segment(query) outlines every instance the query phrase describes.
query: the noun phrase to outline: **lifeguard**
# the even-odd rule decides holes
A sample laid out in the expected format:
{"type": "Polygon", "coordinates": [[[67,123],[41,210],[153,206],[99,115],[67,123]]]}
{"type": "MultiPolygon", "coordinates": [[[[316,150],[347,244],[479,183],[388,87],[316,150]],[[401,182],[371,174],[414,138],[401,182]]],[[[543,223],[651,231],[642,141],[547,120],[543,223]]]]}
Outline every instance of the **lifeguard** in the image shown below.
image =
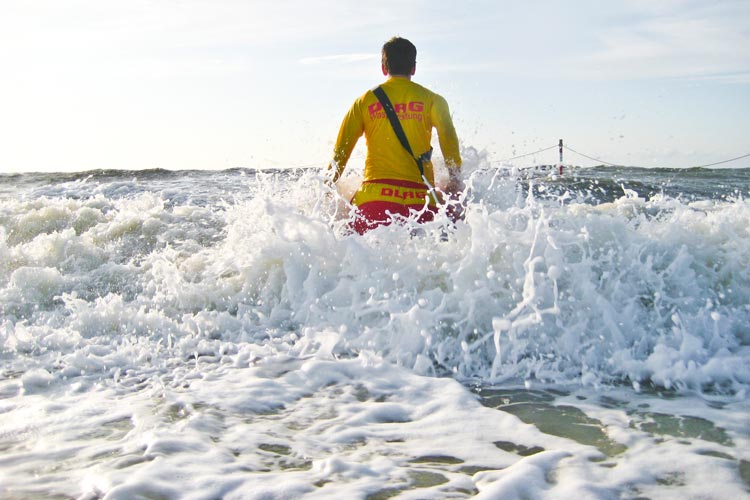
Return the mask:
{"type": "Polygon", "coordinates": [[[357,207],[357,215],[351,226],[360,234],[377,226],[390,224],[393,215],[414,216],[421,222],[432,220],[438,203],[434,191],[434,170],[430,159],[432,128],[437,130],[440,148],[449,172],[449,180],[443,191],[449,196],[457,195],[464,187],[459,177],[461,162],[458,140],[445,98],[410,80],[416,70],[416,47],[404,38],[395,37],[383,44],[381,67],[383,74],[389,78],[379,87],[385,94],[385,98],[377,96],[378,88],[368,91],[357,99],[344,117],[334,149],[334,156],[328,168],[334,183],[339,179],[359,138],[364,133],[367,143],[363,183],[350,201],[357,207]],[[398,124],[392,124],[386,111],[389,105],[398,124]],[[404,132],[399,136],[398,127],[404,132]]]}

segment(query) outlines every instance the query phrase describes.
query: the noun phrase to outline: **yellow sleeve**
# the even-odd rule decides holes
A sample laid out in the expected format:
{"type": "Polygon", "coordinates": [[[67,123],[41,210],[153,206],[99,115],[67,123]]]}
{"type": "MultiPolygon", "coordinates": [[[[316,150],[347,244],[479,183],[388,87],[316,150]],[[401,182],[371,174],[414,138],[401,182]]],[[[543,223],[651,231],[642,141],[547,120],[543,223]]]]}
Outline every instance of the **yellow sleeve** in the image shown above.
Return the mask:
{"type": "Polygon", "coordinates": [[[335,168],[336,172],[333,179],[335,182],[344,170],[345,167],[358,140],[364,132],[364,123],[360,105],[360,98],[352,106],[347,113],[344,118],[341,125],[334,149],[333,161],[329,168],[335,168]]]}
{"type": "Polygon", "coordinates": [[[436,95],[435,101],[432,110],[432,114],[431,118],[436,129],[437,129],[440,148],[448,168],[457,168],[461,166],[462,161],[460,155],[458,138],[453,124],[448,105],[443,97],[436,95]]]}

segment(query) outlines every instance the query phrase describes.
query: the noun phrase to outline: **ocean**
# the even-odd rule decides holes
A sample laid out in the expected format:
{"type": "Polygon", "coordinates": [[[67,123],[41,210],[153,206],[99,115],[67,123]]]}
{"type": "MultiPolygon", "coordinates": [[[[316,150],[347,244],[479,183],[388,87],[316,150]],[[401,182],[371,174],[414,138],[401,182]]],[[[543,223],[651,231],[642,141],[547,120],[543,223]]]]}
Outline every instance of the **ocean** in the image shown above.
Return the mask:
{"type": "Polygon", "coordinates": [[[194,171],[94,171],[81,173],[0,175],[0,498],[213,499],[708,499],[750,499],[750,169],[652,169],[613,167],[526,168],[491,164],[481,155],[465,154],[465,218],[453,225],[444,214],[419,227],[405,219],[360,236],[349,233],[347,197],[357,182],[356,172],[342,179],[338,192],[328,189],[317,169],[194,171]]]}

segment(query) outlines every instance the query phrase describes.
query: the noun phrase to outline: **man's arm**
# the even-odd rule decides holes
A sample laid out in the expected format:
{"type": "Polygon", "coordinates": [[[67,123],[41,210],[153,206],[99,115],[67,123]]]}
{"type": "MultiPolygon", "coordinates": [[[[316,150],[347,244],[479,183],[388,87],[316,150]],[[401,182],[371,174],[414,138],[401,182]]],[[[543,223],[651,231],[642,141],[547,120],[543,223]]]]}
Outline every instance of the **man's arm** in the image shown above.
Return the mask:
{"type": "Polygon", "coordinates": [[[462,161],[460,154],[458,137],[454,127],[447,102],[441,96],[437,96],[432,109],[432,119],[438,133],[439,145],[445,161],[449,176],[448,183],[444,190],[449,194],[456,194],[463,189],[463,183],[460,178],[460,169],[462,161]]]}
{"type": "Polygon", "coordinates": [[[333,171],[331,182],[336,183],[344,170],[354,148],[358,140],[364,132],[364,124],[361,113],[359,111],[359,101],[354,103],[345,116],[342,122],[334,149],[334,156],[327,169],[328,175],[333,171]]]}

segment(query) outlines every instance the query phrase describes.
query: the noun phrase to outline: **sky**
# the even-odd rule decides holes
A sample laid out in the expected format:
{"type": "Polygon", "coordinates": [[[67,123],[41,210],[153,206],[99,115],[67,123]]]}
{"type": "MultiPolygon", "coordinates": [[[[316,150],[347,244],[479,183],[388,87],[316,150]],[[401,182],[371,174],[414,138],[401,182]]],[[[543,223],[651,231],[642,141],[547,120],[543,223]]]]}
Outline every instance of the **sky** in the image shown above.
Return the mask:
{"type": "MultiPolygon", "coordinates": [[[[493,164],[555,145],[560,138],[575,151],[612,163],[635,166],[684,168],[721,161],[750,153],[750,0],[558,0],[411,0],[367,2],[344,0],[1,0],[0,17],[0,173],[105,169],[198,169],[302,167],[327,164],[343,116],[356,97],[381,82],[380,52],[383,42],[396,34],[410,39],[418,48],[416,81],[446,97],[466,156],[478,155],[493,164]]],[[[510,162],[520,166],[559,161],[554,149],[510,162]]],[[[597,163],[566,150],[564,163],[587,166],[597,163]]],[[[349,165],[358,168],[365,150],[362,138],[349,165]]],[[[749,157],[722,166],[750,167],[749,157]]]]}

